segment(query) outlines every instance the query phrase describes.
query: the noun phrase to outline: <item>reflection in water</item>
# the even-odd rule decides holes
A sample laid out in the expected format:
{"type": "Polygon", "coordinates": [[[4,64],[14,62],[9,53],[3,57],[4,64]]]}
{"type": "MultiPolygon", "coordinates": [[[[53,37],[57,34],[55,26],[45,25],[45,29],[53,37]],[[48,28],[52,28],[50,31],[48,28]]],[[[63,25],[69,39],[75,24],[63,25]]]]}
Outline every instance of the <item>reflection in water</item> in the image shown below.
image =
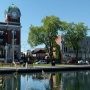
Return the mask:
{"type": "Polygon", "coordinates": [[[84,71],[81,71],[77,72],[71,72],[73,73],[69,72],[63,73],[63,78],[62,76],[63,82],[63,90],[89,90],[90,88],[90,84],[89,86],[90,82],[90,71],[86,71],[82,72],[84,71]]]}
{"type": "Polygon", "coordinates": [[[49,74],[44,74],[44,77],[42,73],[35,73],[37,74],[33,74],[21,75],[21,83],[22,81],[21,86],[22,87],[21,90],[50,90],[49,87],[50,89],[49,85],[49,81],[48,77],[49,79],[49,74]]]}
{"type": "Polygon", "coordinates": [[[0,76],[0,90],[20,90],[20,76],[15,73],[11,75],[5,75],[7,74],[1,75],[0,76]]]}
{"type": "Polygon", "coordinates": [[[59,73],[51,73],[50,80],[50,85],[51,89],[49,90],[59,90],[60,88],[61,76],[61,74],[59,73]]]}
{"type": "Polygon", "coordinates": [[[25,74],[21,74],[21,75],[16,73],[7,75],[6,74],[2,75],[0,75],[0,90],[89,90],[90,88],[90,71],[77,71],[75,72],[63,72],[47,73],[44,72],[40,73],[25,74]]]}

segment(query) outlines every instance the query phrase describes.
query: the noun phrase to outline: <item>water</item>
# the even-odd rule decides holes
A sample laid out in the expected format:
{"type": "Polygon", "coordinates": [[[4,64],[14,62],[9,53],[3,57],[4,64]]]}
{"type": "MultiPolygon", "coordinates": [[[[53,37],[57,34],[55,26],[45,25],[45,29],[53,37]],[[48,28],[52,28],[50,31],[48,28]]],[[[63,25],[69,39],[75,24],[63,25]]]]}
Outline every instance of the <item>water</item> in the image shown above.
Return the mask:
{"type": "Polygon", "coordinates": [[[69,71],[65,72],[55,72],[47,73],[43,71],[42,73],[36,73],[20,74],[16,73],[12,74],[8,74],[0,75],[0,90],[90,90],[90,71],[77,71],[71,72],[73,71],[67,72],[69,71]]]}

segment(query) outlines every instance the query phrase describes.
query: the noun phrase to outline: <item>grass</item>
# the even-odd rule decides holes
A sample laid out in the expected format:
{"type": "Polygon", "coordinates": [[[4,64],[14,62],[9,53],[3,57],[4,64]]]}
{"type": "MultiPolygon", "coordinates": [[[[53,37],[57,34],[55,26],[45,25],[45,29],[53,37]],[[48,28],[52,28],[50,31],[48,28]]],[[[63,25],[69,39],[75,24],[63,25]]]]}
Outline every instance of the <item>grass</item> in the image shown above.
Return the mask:
{"type": "MultiPolygon", "coordinates": [[[[0,67],[15,67],[15,65],[11,63],[0,63],[0,67]]],[[[46,66],[44,67],[48,66],[51,66],[51,64],[28,64],[28,66],[46,66]]],[[[22,65],[24,64],[16,64],[17,67],[26,67],[22,65]]],[[[56,66],[57,66],[57,65],[56,64],[56,66]]]]}
{"type": "Polygon", "coordinates": [[[51,64],[33,64],[33,66],[51,66],[51,64]]]}
{"type": "MultiPolygon", "coordinates": [[[[28,67],[39,66],[46,66],[44,67],[53,66],[51,64],[28,64],[28,67]]],[[[15,65],[11,63],[0,63],[0,67],[15,67],[15,65]]],[[[16,64],[17,67],[25,67],[25,65],[21,64],[16,64]]],[[[68,65],[62,64],[55,64],[55,66],[66,66],[68,65]]]]}

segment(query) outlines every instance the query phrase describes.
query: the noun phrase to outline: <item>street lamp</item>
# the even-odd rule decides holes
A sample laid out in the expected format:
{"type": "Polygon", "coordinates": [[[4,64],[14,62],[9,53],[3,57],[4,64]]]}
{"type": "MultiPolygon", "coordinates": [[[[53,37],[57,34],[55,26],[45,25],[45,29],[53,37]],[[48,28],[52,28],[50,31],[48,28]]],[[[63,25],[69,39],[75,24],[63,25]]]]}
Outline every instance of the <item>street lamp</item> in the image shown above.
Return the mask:
{"type": "Polygon", "coordinates": [[[8,47],[6,42],[5,50],[6,52],[5,51],[5,56],[6,58],[5,63],[7,63],[7,51],[8,47]]]}
{"type": "Polygon", "coordinates": [[[7,41],[7,32],[5,32],[5,38],[6,36],[5,41],[6,41],[5,44],[6,42],[5,47],[5,60],[6,58],[5,63],[7,63],[7,59],[8,49],[8,45],[6,39],[7,41]]]}
{"type": "Polygon", "coordinates": [[[13,63],[14,61],[14,30],[12,30],[12,37],[13,35],[12,40],[12,49],[13,53],[12,51],[13,55],[13,63]]]}

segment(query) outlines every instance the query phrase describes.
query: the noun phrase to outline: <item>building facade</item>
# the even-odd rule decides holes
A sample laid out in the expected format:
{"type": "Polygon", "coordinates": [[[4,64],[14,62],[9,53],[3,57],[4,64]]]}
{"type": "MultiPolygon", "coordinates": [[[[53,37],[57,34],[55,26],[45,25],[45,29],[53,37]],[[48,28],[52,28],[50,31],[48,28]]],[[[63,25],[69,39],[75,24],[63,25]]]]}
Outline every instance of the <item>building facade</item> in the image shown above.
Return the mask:
{"type": "MultiPolygon", "coordinates": [[[[81,59],[87,60],[86,59],[90,60],[90,36],[86,36],[80,43],[80,48],[78,53],[78,57],[81,59]]],[[[61,47],[61,51],[64,59],[70,59],[76,56],[75,55],[75,54],[72,48],[70,48],[66,45],[64,40],[62,40],[61,47]]]]}
{"type": "Polygon", "coordinates": [[[0,22],[0,60],[4,61],[5,62],[14,61],[19,60],[21,55],[20,56],[21,50],[21,25],[20,21],[21,13],[19,9],[19,8],[12,4],[12,5],[8,7],[8,8],[5,12],[5,22],[0,22]]]}

